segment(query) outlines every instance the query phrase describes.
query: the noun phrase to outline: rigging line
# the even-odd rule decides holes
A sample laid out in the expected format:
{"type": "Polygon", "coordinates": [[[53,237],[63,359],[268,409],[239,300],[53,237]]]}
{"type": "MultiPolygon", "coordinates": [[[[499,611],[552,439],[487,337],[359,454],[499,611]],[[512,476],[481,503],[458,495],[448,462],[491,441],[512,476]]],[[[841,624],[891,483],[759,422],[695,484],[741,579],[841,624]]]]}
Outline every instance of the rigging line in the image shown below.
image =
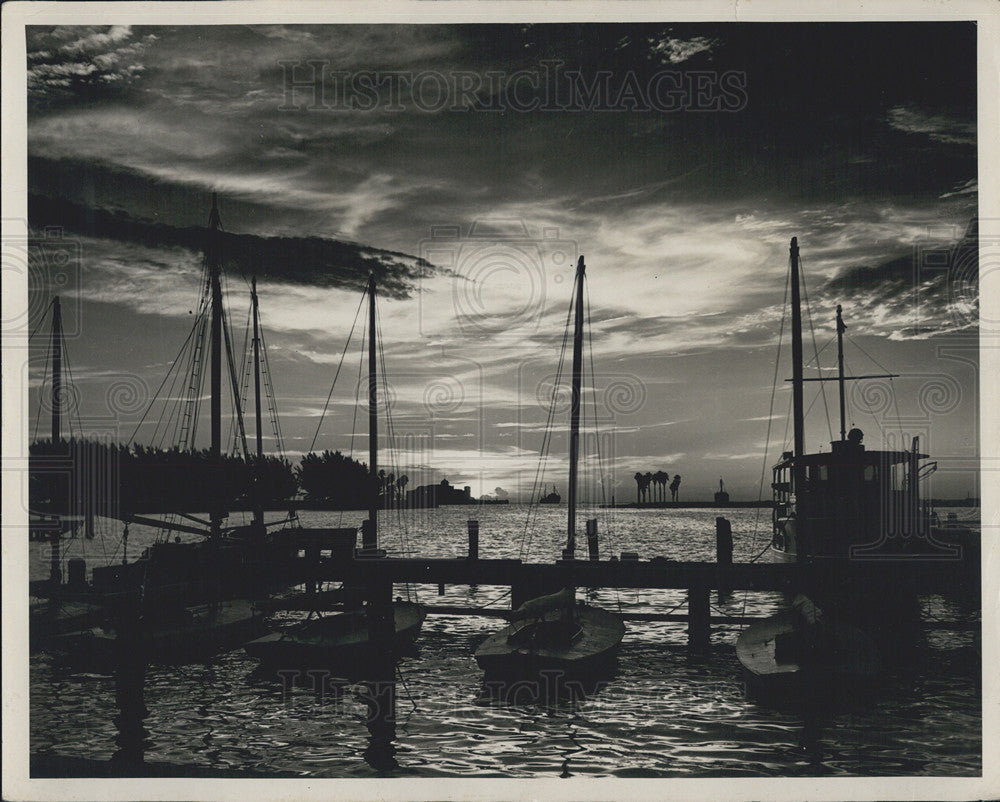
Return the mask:
{"type": "MultiPolygon", "coordinates": [[[[171,371],[168,371],[143,415],[136,427],[132,435],[125,445],[130,445],[134,439],[151,408],[158,398],[160,392],[171,374],[171,371]]],[[[175,360],[174,364],[180,359],[190,340],[191,340],[198,325],[198,319],[196,318],[195,323],[181,347],[175,360]]]]}
{"type": "Polygon", "coordinates": [[[276,394],[274,390],[269,364],[269,360],[263,328],[258,317],[260,347],[264,371],[265,385],[265,391],[268,398],[271,420],[275,438],[276,449],[280,457],[284,457],[284,443],[277,406],[276,394]]]}
{"type": "MultiPolygon", "coordinates": [[[[862,392],[861,398],[867,408],[869,416],[871,417],[876,424],[884,444],[885,440],[885,431],[874,412],[871,405],[868,401],[866,396],[862,392]]],[[[846,359],[845,360],[845,368],[848,367],[846,359]]]]}
{"type": "Polygon", "coordinates": [[[596,382],[596,371],[594,365],[594,355],[591,316],[591,307],[589,291],[589,284],[585,285],[586,293],[586,321],[589,350],[589,359],[591,370],[591,384],[594,419],[594,428],[598,466],[598,476],[601,493],[601,502],[606,504],[606,499],[604,483],[604,474],[600,442],[600,429],[598,421],[597,393],[596,382]]]}
{"type": "Polygon", "coordinates": [[[898,406],[898,395],[895,391],[894,386],[893,379],[890,375],[889,379],[890,389],[890,394],[893,400],[894,408],[896,412],[896,421],[899,429],[900,437],[900,449],[906,449],[905,439],[905,435],[901,418],[898,406]]]}
{"type": "Polygon", "coordinates": [[[39,392],[38,407],[36,413],[36,419],[34,429],[32,436],[32,440],[37,440],[38,427],[40,422],[40,417],[43,404],[42,399],[44,396],[45,384],[48,376],[49,362],[51,355],[51,348],[45,348],[46,358],[45,365],[43,371],[42,383],[39,388],[39,392]]]}
{"type": "Polygon", "coordinates": [[[206,380],[205,361],[204,357],[205,343],[210,337],[210,315],[206,306],[206,312],[204,317],[198,354],[193,355],[194,368],[196,372],[193,398],[190,407],[192,409],[186,447],[191,450],[195,450],[197,431],[201,416],[200,411],[204,398],[204,387],[206,380]]]}
{"type": "MultiPolygon", "coordinates": [[[[384,339],[381,326],[381,317],[380,308],[376,307],[376,346],[379,357],[383,389],[386,424],[386,438],[388,457],[388,466],[394,482],[400,474],[400,470],[396,451],[394,425],[392,417],[391,403],[384,350],[384,339]]],[[[400,542],[404,551],[408,551],[407,532],[400,516],[400,542]]],[[[395,488],[390,489],[388,479],[383,492],[383,503],[388,505],[390,498],[394,496],[395,488]]],[[[391,520],[391,511],[387,506],[388,516],[391,520]]],[[[409,593],[409,584],[406,589],[409,593]]]]}
{"type": "MultiPolygon", "coordinates": [[[[360,393],[363,370],[365,359],[365,346],[367,338],[367,326],[363,326],[361,344],[360,343],[358,373],[355,386],[355,392],[353,408],[353,414],[351,435],[349,443],[349,449],[348,460],[353,461],[354,444],[357,433],[357,418],[360,401],[360,393]]],[[[340,510],[338,526],[342,525],[344,511],[340,510]]],[[[366,290],[362,295],[362,302],[363,304],[366,290]]]]}
{"type": "Polygon", "coordinates": [[[206,337],[211,311],[211,284],[207,264],[203,275],[205,279],[198,308],[198,329],[187,358],[183,376],[186,384],[183,397],[175,406],[176,420],[171,441],[181,447],[186,447],[189,442],[193,445],[197,429],[197,416],[193,417],[197,404],[196,394],[200,392],[203,385],[200,378],[203,374],[198,372],[202,369],[206,337]]]}
{"type": "MultiPolygon", "coordinates": [[[[68,386],[75,388],[75,383],[73,378],[69,352],[64,343],[61,346],[62,354],[69,380],[68,386]]],[[[67,417],[70,427],[70,431],[71,439],[73,436],[73,416],[75,413],[78,431],[81,438],[83,431],[82,422],[79,415],[79,405],[78,403],[75,411],[71,411],[67,417]]]]}
{"type": "Polygon", "coordinates": [[[519,556],[525,560],[530,550],[532,535],[529,531],[532,521],[537,519],[538,509],[538,485],[540,478],[544,478],[549,449],[551,444],[552,428],[564,364],[570,328],[575,302],[575,291],[569,303],[555,379],[552,392],[541,449],[540,459],[536,469],[524,530],[522,534],[519,556]]]}
{"type": "Polygon", "coordinates": [[[888,373],[893,372],[879,362],[866,350],[856,341],[844,332],[850,342],[870,359],[875,364],[880,368],[888,373]]]}
{"type": "MultiPolygon", "coordinates": [[[[246,409],[249,390],[249,380],[252,369],[252,365],[250,335],[250,325],[253,312],[252,302],[249,308],[244,332],[244,336],[242,352],[240,394],[241,403],[246,409]]],[[[255,426],[260,427],[260,421],[255,421],[255,426]]],[[[232,448],[235,453],[235,440],[232,448]]]]}
{"type": "MultiPolygon", "coordinates": [[[[768,418],[758,491],[758,505],[755,510],[754,524],[751,539],[751,549],[755,545],[760,523],[760,503],[763,497],[763,490],[768,464],[768,455],[773,419],[774,406],[778,384],[778,377],[781,358],[781,349],[787,312],[789,287],[790,286],[791,270],[786,271],[786,279],[782,307],[782,313],[779,325],[779,333],[769,406],[768,418]]],[[[749,591],[744,591],[741,615],[745,615],[749,591]]],[[[788,417],[786,415],[786,428],[785,433],[787,438],[788,417]]],[[[761,552],[762,555],[769,547],[769,542],[761,552]]]]}
{"type": "MultiPolygon", "coordinates": [[[[817,360],[817,366],[818,364],[818,355],[822,354],[830,344],[832,344],[836,338],[836,334],[830,338],[822,348],[820,348],[818,354],[813,358],[817,360]]],[[[808,367],[812,362],[814,360],[810,360],[809,362],[804,365],[804,367],[808,367]]]]}
{"type": "MultiPolygon", "coordinates": [[[[168,414],[166,410],[167,400],[164,401],[164,412],[166,423],[163,435],[164,440],[170,427],[170,420],[174,421],[171,442],[185,448],[185,438],[189,436],[189,430],[196,399],[196,394],[200,392],[201,385],[198,380],[198,355],[203,351],[207,321],[207,307],[203,306],[195,323],[196,335],[184,360],[183,370],[180,358],[172,368],[176,373],[169,392],[171,396],[177,379],[183,378],[182,394],[176,402],[168,414]]],[[[159,430],[159,421],[153,435],[153,444],[157,444],[156,436],[159,430]]]]}
{"type": "Polygon", "coordinates": [[[232,391],[231,408],[235,408],[236,417],[239,428],[239,432],[243,447],[244,459],[248,459],[249,455],[242,410],[241,411],[238,395],[238,383],[235,371],[232,348],[225,310],[223,310],[223,323],[224,339],[232,391]]]}
{"type": "Polygon", "coordinates": [[[49,302],[42,314],[42,318],[36,326],[34,330],[29,335],[28,342],[30,342],[44,324],[54,304],[55,298],[53,297],[49,302]]]}
{"type": "MultiPolygon", "coordinates": [[[[389,456],[389,467],[394,477],[393,482],[397,482],[402,473],[395,438],[395,428],[392,412],[391,398],[389,394],[388,375],[386,364],[384,346],[384,339],[381,326],[381,309],[376,306],[377,348],[380,360],[383,381],[387,428],[386,434],[389,456]]],[[[409,554],[409,534],[405,520],[397,505],[399,528],[399,539],[404,553],[409,554]]],[[[395,497],[395,489],[387,483],[384,501],[388,503],[389,499],[395,497]]],[[[411,600],[411,583],[405,583],[407,600],[411,600]]],[[[416,589],[412,588],[412,598],[416,599],[416,589]]],[[[392,519],[390,511],[386,519],[392,519]]]]}
{"type": "MultiPolygon", "coordinates": [[[[367,287],[362,293],[350,331],[339,361],[337,369],[332,383],[315,433],[311,444],[308,451],[312,453],[319,435],[322,424],[330,403],[336,382],[342,368],[347,351],[355,329],[359,314],[367,294],[367,287]]],[[[357,405],[355,403],[355,414],[357,405]]]]}
{"type": "Polygon", "coordinates": [[[176,421],[172,442],[185,449],[194,447],[200,406],[200,399],[204,386],[203,356],[210,322],[207,306],[202,315],[198,336],[188,356],[187,365],[184,369],[184,378],[187,383],[183,399],[175,405],[176,421]]]}
{"type": "MultiPolygon", "coordinates": [[[[613,520],[610,512],[607,508],[607,501],[605,489],[605,475],[601,447],[601,436],[598,415],[596,377],[596,372],[594,364],[594,354],[591,312],[591,304],[588,281],[584,286],[586,293],[586,323],[589,351],[589,359],[591,371],[591,383],[594,418],[593,423],[597,458],[598,480],[601,496],[602,507],[605,511],[604,522],[609,544],[612,539],[611,523],[613,520]]],[[[620,589],[615,587],[615,596],[620,611],[621,609],[620,589]]],[[[590,546],[588,541],[588,551],[590,546]]]]}
{"type": "MultiPolygon", "coordinates": [[[[811,337],[814,349],[814,357],[816,361],[817,376],[822,377],[821,369],[819,363],[819,352],[817,351],[815,333],[813,323],[813,316],[809,302],[805,279],[805,271],[800,257],[799,262],[799,268],[801,276],[802,289],[808,315],[811,337]]],[[[830,440],[834,439],[828,404],[826,399],[824,383],[820,382],[820,389],[822,396],[828,428],[830,440]]]]}

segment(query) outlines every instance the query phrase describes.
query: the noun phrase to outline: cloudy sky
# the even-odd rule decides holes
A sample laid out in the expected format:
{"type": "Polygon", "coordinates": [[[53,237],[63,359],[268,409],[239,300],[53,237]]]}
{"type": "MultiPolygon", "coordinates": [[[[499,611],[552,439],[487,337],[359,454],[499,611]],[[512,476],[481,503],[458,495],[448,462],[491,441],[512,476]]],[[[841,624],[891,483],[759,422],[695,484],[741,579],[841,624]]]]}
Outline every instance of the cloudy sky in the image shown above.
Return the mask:
{"type": "MultiPolygon", "coordinates": [[[[242,346],[251,274],[256,274],[285,448],[293,458],[310,447],[370,269],[379,276],[381,329],[396,438],[395,464],[416,484],[446,478],[479,494],[501,486],[517,498],[531,492],[579,254],[586,256],[594,377],[588,378],[587,417],[599,421],[605,472],[618,500],[634,500],[636,470],[682,474],[682,498],[707,498],[722,477],[735,498],[757,498],[761,469],[789,445],[788,326],[776,372],[790,236],[798,236],[813,321],[806,331],[807,375],[816,375],[813,340],[825,373],[836,365],[833,317],[841,302],[848,327],[847,368],[857,374],[898,372],[893,381],[859,382],[848,395],[848,424],[861,427],[871,448],[917,435],[942,465],[932,482],[934,496],[976,495],[978,270],[969,229],[977,210],[976,37],[972,23],[661,25],[29,27],[27,45],[29,222],[35,239],[30,308],[36,324],[55,290],[62,296],[80,424],[130,437],[191,329],[202,291],[200,249],[212,191],[218,192],[225,239],[227,300],[237,351],[242,346]]],[[[315,447],[364,450],[365,415],[354,415],[360,339],[349,350],[315,447]]],[[[825,449],[839,428],[835,384],[806,388],[808,447],[825,449]]],[[[545,481],[565,488],[566,408],[558,403],[545,481]]],[[[46,370],[43,347],[32,353],[33,405],[46,370]]],[[[157,406],[138,431],[137,441],[156,441],[157,406]]],[[[596,498],[596,468],[588,468],[585,496],[596,498]]]]}

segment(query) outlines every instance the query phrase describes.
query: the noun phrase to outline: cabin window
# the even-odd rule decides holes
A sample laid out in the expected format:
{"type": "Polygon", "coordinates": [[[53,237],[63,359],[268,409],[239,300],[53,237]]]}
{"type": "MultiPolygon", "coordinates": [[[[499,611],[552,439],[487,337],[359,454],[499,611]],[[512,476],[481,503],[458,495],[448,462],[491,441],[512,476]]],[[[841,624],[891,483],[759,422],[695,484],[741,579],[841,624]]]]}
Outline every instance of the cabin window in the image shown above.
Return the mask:
{"type": "Polygon", "coordinates": [[[876,466],[872,465],[866,465],[864,472],[864,480],[868,482],[872,482],[877,481],[878,477],[878,471],[876,466]]]}

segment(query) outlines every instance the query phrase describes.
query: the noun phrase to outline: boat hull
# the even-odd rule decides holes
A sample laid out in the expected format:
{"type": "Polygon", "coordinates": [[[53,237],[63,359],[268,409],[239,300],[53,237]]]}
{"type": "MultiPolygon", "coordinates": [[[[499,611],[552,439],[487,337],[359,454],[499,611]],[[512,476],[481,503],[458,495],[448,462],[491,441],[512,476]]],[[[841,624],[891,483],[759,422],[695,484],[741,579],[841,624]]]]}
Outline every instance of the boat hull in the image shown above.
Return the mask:
{"type": "MultiPolygon", "coordinates": [[[[513,623],[488,637],[475,652],[475,659],[489,678],[522,678],[537,677],[545,673],[575,678],[593,675],[613,666],[625,629],[620,617],[608,611],[587,605],[578,605],[574,611],[574,618],[579,627],[580,636],[568,641],[535,641],[521,636],[536,622],[524,621],[513,623]]],[[[562,611],[555,610],[547,612],[540,621],[551,626],[559,621],[562,611]]]]}
{"type": "Polygon", "coordinates": [[[872,682],[881,670],[881,658],[875,641],[863,631],[843,621],[826,618],[816,627],[806,627],[797,612],[787,610],[752,624],[737,638],[736,651],[749,689],[761,693],[797,694],[811,690],[828,694],[832,687],[848,685],[858,690],[863,684],[872,682]]]}
{"type": "Polygon", "coordinates": [[[149,662],[160,664],[181,664],[201,661],[213,655],[231,651],[262,632],[266,625],[265,618],[250,601],[239,599],[185,608],[181,620],[145,626],[124,639],[113,627],[96,627],[86,630],[64,634],[53,639],[53,648],[75,665],[95,670],[114,670],[125,652],[144,655],[149,662]]]}
{"type": "MultiPolygon", "coordinates": [[[[354,670],[367,664],[373,656],[373,645],[369,637],[367,617],[363,611],[352,611],[309,621],[285,631],[271,633],[244,644],[246,653],[271,669],[332,668],[354,670]]],[[[420,605],[412,602],[397,601],[393,603],[395,628],[392,647],[397,654],[412,646],[420,631],[426,613],[420,605]]]]}

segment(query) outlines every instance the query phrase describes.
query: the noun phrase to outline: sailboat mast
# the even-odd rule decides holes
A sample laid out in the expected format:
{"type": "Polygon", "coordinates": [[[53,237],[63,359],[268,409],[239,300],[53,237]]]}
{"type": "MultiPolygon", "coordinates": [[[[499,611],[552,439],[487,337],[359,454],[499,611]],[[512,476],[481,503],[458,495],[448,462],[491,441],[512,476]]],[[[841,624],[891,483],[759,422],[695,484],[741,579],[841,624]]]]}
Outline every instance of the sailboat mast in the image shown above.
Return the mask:
{"type": "Polygon", "coordinates": [[[53,301],[53,314],[51,340],[51,357],[53,365],[53,373],[51,397],[52,413],[51,417],[52,429],[52,443],[58,443],[61,438],[61,398],[62,370],[61,366],[62,344],[62,325],[60,300],[57,295],[53,301]]]}
{"type": "Polygon", "coordinates": [[[262,424],[260,383],[260,347],[258,298],[256,288],[256,275],[252,279],[253,342],[254,372],[255,400],[255,414],[257,427],[256,436],[257,458],[259,464],[263,459],[262,424]]]}
{"type": "MultiPolygon", "coordinates": [[[[258,297],[256,290],[256,276],[253,276],[251,287],[253,326],[253,344],[256,438],[256,450],[257,458],[254,473],[255,478],[259,483],[263,470],[263,451],[260,379],[260,349],[258,297]]],[[[254,522],[259,525],[263,525],[263,508],[259,497],[261,489],[258,485],[254,500],[254,522]]]]}
{"type": "Polygon", "coordinates": [[[376,333],[376,290],[375,275],[371,273],[368,282],[369,306],[369,460],[371,475],[369,499],[369,530],[363,533],[363,549],[378,549],[378,502],[379,484],[377,455],[378,449],[376,333]]]}
{"type": "MultiPolygon", "coordinates": [[[[217,470],[221,470],[221,404],[222,320],[223,312],[221,282],[221,262],[219,236],[219,230],[221,226],[217,202],[217,193],[213,192],[210,216],[207,249],[207,257],[212,298],[210,366],[211,396],[211,459],[217,470]]],[[[216,538],[221,532],[221,507],[216,504],[210,512],[211,528],[211,535],[216,538]]]]}
{"type": "Polygon", "coordinates": [[[838,344],[838,374],[839,396],[840,430],[840,437],[843,442],[846,438],[845,391],[844,357],[843,348],[843,334],[846,328],[842,318],[842,306],[838,305],[836,311],[836,321],[838,344]]]}
{"type": "Polygon", "coordinates": [[[790,248],[791,276],[793,388],[794,455],[797,460],[804,455],[804,415],[803,392],[802,335],[799,280],[799,250],[796,237],[792,237],[790,248]]]}
{"type": "Polygon", "coordinates": [[[570,446],[567,543],[564,558],[573,559],[575,552],[575,530],[579,444],[579,437],[581,402],[583,331],[583,285],[585,273],[584,257],[581,255],[577,264],[575,310],[573,344],[570,446]]]}
{"type": "MultiPolygon", "coordinates": [[[[790,246],[792,325],[793,396],[794,450],[793,475],[793,486],[795,497],[795,513],[799,521],[803,520],[805,488],[804,441],[803,374],[802,351],[802,327],[800,303],[799,272],[799,250],[796,237],[792,237],[790,246]]],[[[801,561],[805,556],[801,540],[803,532],[800,523],[797,533],[796,555],[801,561]]]]}

